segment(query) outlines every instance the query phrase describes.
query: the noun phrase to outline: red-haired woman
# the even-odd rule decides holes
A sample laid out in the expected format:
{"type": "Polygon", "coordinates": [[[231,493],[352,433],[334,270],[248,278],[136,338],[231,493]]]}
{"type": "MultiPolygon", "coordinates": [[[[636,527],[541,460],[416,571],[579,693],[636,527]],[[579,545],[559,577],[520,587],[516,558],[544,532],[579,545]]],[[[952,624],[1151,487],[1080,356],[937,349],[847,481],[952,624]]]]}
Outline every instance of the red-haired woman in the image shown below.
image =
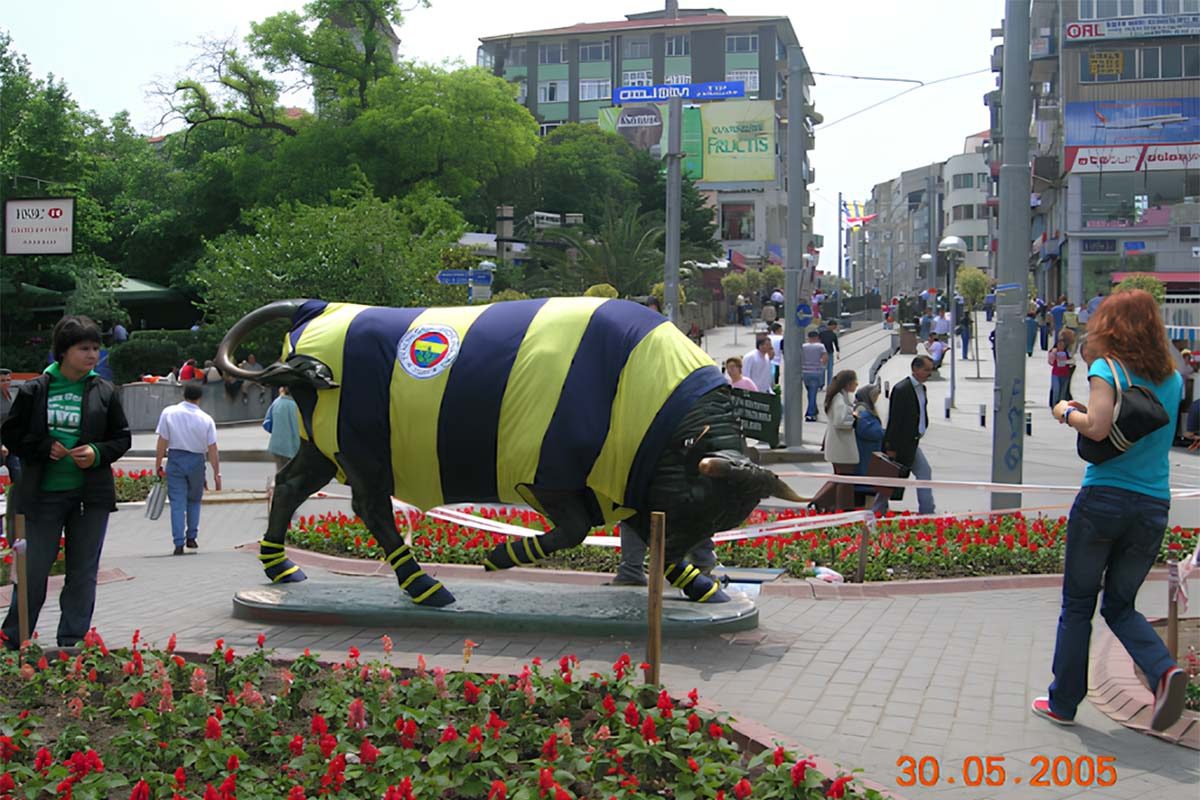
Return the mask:
{"type": "Polygon", "coordinates": [[[1156,690],[1151,728],[1162,731],[1179,719],[1185,703],[1187,678],[1152,627],[1134,607],[1135,598],[1159,552],[1167,525],[1170,503],[1169,458],[1183,382],[1175,368],[1157,302],[1147,292],[1136,290],[1112,294],[1089,319],[1084,357],[1088,362],[1089,406],[1071,400],[1057,403],[1053,410],[1056,419],[1096,442],[1107,438],[1113,425],[1116,380],[1127,390],[1131,382],[1150,389],[1170,416],[1168,424],[1137,441],[1126,452],[1101,464],[1090,464],[1069,515],[1061,610],[1048,697],[1039,697],[1033,702],[1032,711],[1060,725],[1074,724],[1075,710],[1087,692],[1088,649],[1097,596],[1103,585],[1101,615],[1156,690]],[[1116,377],[1106,358],[1116,366],[1116,377]]]}

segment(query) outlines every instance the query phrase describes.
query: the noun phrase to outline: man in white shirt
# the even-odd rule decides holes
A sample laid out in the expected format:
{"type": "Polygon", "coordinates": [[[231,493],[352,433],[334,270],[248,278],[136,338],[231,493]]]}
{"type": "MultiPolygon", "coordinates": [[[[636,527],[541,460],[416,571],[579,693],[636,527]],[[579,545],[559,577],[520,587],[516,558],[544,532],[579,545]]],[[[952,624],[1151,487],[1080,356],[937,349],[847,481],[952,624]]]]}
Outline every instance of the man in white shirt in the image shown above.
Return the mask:
{"type": "Polygon", "coordinates": [[[945,352],[948,346],[939,339],[935,334],[931,333],[925,345],[928,352],[934,363],[935,368],[941,367],[940,366],[945,352]]]}
{"type": "Polygon", "coordinates": [[[185,546],[194,549],[198,547],[197,537],[202,495],[207,486],[204,463],[206,455],[212,467],[216,492],[222,489],[215,423],[211,416],[199,408],[198,403],[204,393],[200,384],[190,383],[184,387],[184,401],[163,409],[156,430],[158,437],[156,448],[155,471],[160,478],[165,474],[170,505],[174,555],[183,555],[185,546]],[[168,461],[165,472],[162,465],[164,456],[168,461]]]}
{"type": "Polygon", "coordinates": [[[783,328],[781,323],[775,322],[770,327],[769,337],[774,351],[771,361],[772,365],[773,384],[779,384],[782,362],[782,350],[783,328]]]}
{"type": "Polygon", "coordinates": [[[758,387],[760,392],[773,394],[772,366],[771,361],[774,355],[774,349],[770,337],[762,334],[756,341],[756,349],[749,352],[743,357],[743,374],[748,378],[758,387]]]}
{"type": "Polygon", "coordinates": [[[947,311],[942,311],[934,320],[932,324],[932,332],[936,334],[939,338],[944,337],[948,338],[951,332],[951,323],[947,311]]]}

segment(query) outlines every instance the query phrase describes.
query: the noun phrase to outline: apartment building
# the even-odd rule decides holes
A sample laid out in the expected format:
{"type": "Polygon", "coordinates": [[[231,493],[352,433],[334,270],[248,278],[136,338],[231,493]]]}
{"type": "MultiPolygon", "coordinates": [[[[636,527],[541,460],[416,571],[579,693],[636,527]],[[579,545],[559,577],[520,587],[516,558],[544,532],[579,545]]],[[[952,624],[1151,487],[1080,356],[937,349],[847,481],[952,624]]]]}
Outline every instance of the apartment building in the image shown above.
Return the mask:
{"type": "Polygon", "coordinates": [[[941,237],[958,236],[963,240],[967,250],[963,265],[974,266],[986,271],[991,270],[990,257],[994,217],[996,206],[991,200],[992,179],[989,166],[983,153],[976,150],[952,156],[942,165],[941,183],[944,194],[942,202],[944,210],[941,237]]]}
{"type": "MultiPolygon", "coordinates": [[[[626,136],[631,143],[658,156],[664,151],[667,125],[665,104],[614,107],[612,97],[615,87],[735,81],[744,83],[745,98],[686,107],[682,121],[686,169],[718,214],[719,235],[728,258],[736,263],[751,265],[786,259],[786,101],[787,47],[799,43],[788,18],[776,16],[732,16],[719,9],[678,9],[678,17],[668,17],[664,10],[627,15],[625,19],[482,37],[477,63],[516,85],[518,100],[538,119],[543,135],[566,122],[595,123],[626,136]],[[722,158],[748,145],[758,157],[752,167],[747,159],[722,158]]],[[[804,86],[810,149],[814,146],[811,119],[820,119],[811,105],[809,74],[804,86]]],[[[803,165],[807,182],[813,181],[806,152],[803,165]]]]}

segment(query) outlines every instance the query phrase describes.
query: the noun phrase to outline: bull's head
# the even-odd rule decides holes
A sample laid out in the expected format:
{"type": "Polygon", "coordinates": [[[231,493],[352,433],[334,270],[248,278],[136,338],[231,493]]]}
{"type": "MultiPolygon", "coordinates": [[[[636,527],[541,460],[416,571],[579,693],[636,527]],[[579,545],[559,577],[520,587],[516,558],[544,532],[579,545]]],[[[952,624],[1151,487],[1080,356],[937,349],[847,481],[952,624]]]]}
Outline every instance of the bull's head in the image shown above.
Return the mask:
{"type": "Polygon", "coordinates": [[[223,374],[272,386],[287,386],[291,388],[305,386],[317,389],[333,388],[337,386],[328,366],[318,360],[304,356],[294,356],[283,362],[277,360],[261,371],[249,371],[236,366],[231,355],[252,329],[281,318],[291,320],[306,300],[302,299],[290,299],[273,302],[247,314],[232,327],[220,343],[213,362],[223,374]]]}

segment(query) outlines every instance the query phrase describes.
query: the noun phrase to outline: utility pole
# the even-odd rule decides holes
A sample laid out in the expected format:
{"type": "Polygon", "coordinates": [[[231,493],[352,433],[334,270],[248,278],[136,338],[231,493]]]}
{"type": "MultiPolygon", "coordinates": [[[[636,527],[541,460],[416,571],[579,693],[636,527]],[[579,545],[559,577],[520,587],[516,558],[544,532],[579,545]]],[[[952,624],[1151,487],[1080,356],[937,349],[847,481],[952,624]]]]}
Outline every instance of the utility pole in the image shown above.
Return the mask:
{"type": "Polygon", "coordinates": [[[807,64],[800,46],[792,45],[787,47],[787,244],[785,275],[784,365],[783,373],[784,437],[786,446],[798,448],[803,445],[803,402],[801,349],[804,335],[803,311],[806,307],[811,320],[811,269],[805,261],[806,247],[805,219],[808,203],[808,196],[804,166],[807,150],[805,105],[804,101],[807,64]]]}
{"type": "MultiPolygon", "coordinates": [[[[1026,302],[1026,280],[1030,237],[1029,192],[1031,177],[1029,161],[1029,129],[1031,121],[1030,65],[1029,58],[1030,0],[1006,0],[1002,81],[1002,160],[999,183],[999,255],[997,265],[996,379],[994,384],[992,482],[1021,483],[1023,473],[1023,446],[1026,385],[1023,320],[1026,302]]],[[[1020,507],[1020,493],[992,494],[992,509],[1020,507]]]]}
{"type": "MultiPolygon", "coordinates": [[[[668,105],[668,143],[667,166],[664,284],[664,313],[671,322],[679,324],[679,288],[681,221],[681,198],[682,130],[683,120],[682,97],[672,96],[668,105]]],[[[666,0],[666,18],[678,18],[678,0],[666,0]]]]}
{"type": "Polygon", "coordinates": [[[841,191],[838,194],[838,235],[837,233],[838,245],[837,280],[836,292],[835,313],[834,318],[840,322],[841,308],[843,265],[845,254],[843,231],[844,214],[843,211],[843,195],[841,191]]]}

